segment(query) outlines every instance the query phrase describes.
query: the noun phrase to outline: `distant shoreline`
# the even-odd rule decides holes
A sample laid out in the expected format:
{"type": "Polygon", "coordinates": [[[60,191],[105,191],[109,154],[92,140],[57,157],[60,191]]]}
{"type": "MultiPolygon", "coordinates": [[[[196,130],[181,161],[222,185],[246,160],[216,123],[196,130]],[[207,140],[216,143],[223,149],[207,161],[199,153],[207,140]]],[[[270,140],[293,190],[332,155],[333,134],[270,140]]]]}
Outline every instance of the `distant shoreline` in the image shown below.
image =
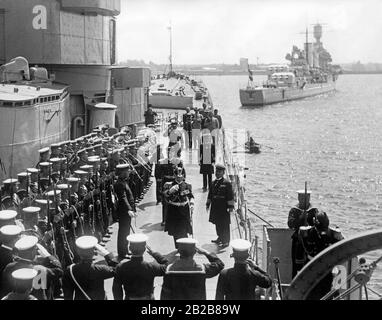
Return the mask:
{"type": "MultiPolygon", "coordinates": [[[[182,70],[179,72],[194,76],[214,76],[212,75],[219,76],[248,76],[248,72],[196,72],[192,72],[184,70],[182,70]]],[[[351,75],[372,74],[382,74],[382,71],[372,71],[366,72],[368,71],[362,72],[346,71],[340,74],[341,75],[351,75]]],[[[253,76],[260,75],[267,75],[267,73],[265,72],[253,72],[253,76]]]]}

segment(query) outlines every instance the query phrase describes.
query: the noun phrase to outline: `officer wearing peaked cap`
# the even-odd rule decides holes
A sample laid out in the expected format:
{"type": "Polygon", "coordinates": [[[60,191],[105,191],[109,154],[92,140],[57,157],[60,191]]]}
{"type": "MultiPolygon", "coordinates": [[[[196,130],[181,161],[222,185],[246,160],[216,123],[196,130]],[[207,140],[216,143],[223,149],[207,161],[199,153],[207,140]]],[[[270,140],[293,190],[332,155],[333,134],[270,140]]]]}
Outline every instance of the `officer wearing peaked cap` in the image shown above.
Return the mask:
{"type": "Polygon", "coordinates": [[[259,286],[263,288],[269,288],[272,284],[272,279],[268,274],[257,266],[250,258],[250,254],[251,242],[241,239],[234,239],[230,244],[233,250],[231,257],[234,257],[235,263],[233,267],[222,271],[219,275],[216,292],[216,300],[254,300],[256,287],[259,286]]]}
{"type": "Polygon", "coordinates": [[[128,180],[130,166],[127,164],[121,164],[116,166],[118,178],[117,181],[114,185],[114,190],[117,198],[117,202],[116,215],[118,219],[119,224],[118,235],[118,241],[117,245],[118,255],[120,259],[124,259],[127,253],[127,242],[126,237],[130,234],[131,222],[132,217],[136,217],[136,211],[134,198],[131,189],[129,188],[127,180],[128,180]]]}
{"type": "Polygon", "coordinates": [[[127,237],[131,254],[132,252],[131,260],[124,260],[117,266],[113,285],[113,294],[115,300],[123,300],[123,292],[122,287],[124,290],[124,300],[154,300],[154,278],[165,275],[166,266],[168,265],[168,260],[160,254],[151,250],[146,244],[148,237],[143,234],[132,234],[127,237]],[[146,250],[156,260],[152,262],[148,262],[144,260],[143,255],[146,250]]]}
{"type": "Polygon", "coordinates": [[[218,238],[211,241],[226,248],[229,244],[230,238],[230,214],[234,208],[234,195],[232,185],[228,180],[224,178],[225,166],[221,164],[216,164],[215,169],[216,180],[214,180],[208,194],[206,206],[208,211],[210,207],[210,212],[209,221],[215,225],[218,238]]]}
{"type": "Polygon", "coordinates": [[[33,280],[34,280],[38,273],[37,271],[31,268],[22,268],[12,272],[12,291],[0,300],[39,300],[31,294],[33,284],[33,280]]]}
{"type": "Polygon", "coordinates": [[[161,294],[161,300],[206,300],[206,287],[205,285],[206,279],[214,277],[219,274],[224,267],[224,263],[216,255],[196,246],[197,242],[195,239],[189,238],[182,238],[177,240],[178,247],[178,251],[180,255],[180,259],[171,264],[167,267],[163,282],[161,294]],[[194,258],[195,252],[204,255],[210,262],[201,264],[195,261],[194,258]]]}
{"type": "Polygon", "coordinates": [[[106,296],[104,288],[104,280],[114,277],[114,269],[116,265],[113,255],[100,245],[99,246],[97,238],[90,236],[82,236],[76,240],[76,244],[77,252],[80,257],[81,261],[68,267],[64,272],[63,281],[64,300],[106,300],[106,296]],[[108,265],[101,264],[93,262],[95,250],[104,257],[108,265]]]}
{"type": "Polygon", "coordinates": [[[182,168],[178,167],[174,170],[175,181],[164,184],[164,194],[168,205],[165,226],[165,231],[174,238],[175,247],[177,247],[176,239],[185,238],[189,234],[193,234],[192,225],[192,217],[194,205],[194,197],[192,191],[192,186],[184,181],[184,178],[182,168]]]}
{"type": "Polygon", "coordinates": [[[292,279],[296,275],[299,270],[301,270],[307,259],[302,243],[299,238],[298,234],[300,227],[305,226],[312,225],[313,221],[313,218],[318,211],[318,209],[313,207],[310,202],[311,190],[297,190],[298,198],[298,204],[290,209],[287,223],[289,228],[294,230],[292,237],[292,246],[291,250],[292,264],[292,279]]]}
{"type": "Polygon", "coordinates": [[[14,246],[20,259],[18,259],[8,264],[5,268],[2,275],[2,282],[1,295],[2,297],[11,291],[12,284],[11,277],[12,272],[21,268],[32,268],[39,272],[37,277],[33,280],[33,289],[32,294],[39,300],[53,300],[54,283],[57,283],[63,274],[60,262],[53,256],[42,246],[38,242],[38,238],[34,236],[23,236],[16,242],[14,246]]]}

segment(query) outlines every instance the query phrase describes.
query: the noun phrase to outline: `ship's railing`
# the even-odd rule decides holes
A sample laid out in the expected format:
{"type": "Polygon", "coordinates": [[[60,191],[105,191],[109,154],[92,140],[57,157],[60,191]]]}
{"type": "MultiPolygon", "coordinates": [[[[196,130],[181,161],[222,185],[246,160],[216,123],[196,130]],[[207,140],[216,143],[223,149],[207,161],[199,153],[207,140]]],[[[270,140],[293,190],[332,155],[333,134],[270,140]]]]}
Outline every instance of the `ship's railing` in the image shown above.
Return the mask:
{"type": "Polygon", "coordinates": [[[223,128],[222,133],[223,144],[222,142],[223,159],[226,169],[227,176],[230,180],[233,186],[235,203],[236,204],[234,216],[235,218],[234,223],[235,227],[232,227],[232,233],[243,239],[250,241],[252,244],[251,256],[258,264],[258,237],[253,232],[251,221],[248,216],[245,182],[246,177],[245,170],[247,169],[234,158],[232,150],[233,146],[230,145],[227,138],[225,130],[223,128]]]}

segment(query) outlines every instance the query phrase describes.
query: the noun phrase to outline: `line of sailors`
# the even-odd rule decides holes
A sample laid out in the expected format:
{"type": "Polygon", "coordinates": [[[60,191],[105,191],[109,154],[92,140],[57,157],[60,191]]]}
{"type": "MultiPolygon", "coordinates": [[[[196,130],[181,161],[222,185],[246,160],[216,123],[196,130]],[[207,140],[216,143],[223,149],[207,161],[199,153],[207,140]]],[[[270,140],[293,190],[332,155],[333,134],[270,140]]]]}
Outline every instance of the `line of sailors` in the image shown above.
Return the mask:
{"type": "Polygon", "coordinates": [[[117,180],[118,166],[123,165],[128,166],[131,172],[127,182],[132,193],[132,203],[139,203],[150,184],[152,165],[149,159],[151,143],[146,136],[138,135],[133,139],[134,129],[124,128],[119,132],[112,128],[103,127],[95,129],[91,134],[75,140],[53,145],[49,148],[39,150],[40,158],[37,166],[19,174],[17,179],[7,179],[1,189],[0,227],[4,227],[0,235],[0,289],[1,297],[9,293],[11,273],[3,271],[12,263],[29,263],[39,270],[38,279],[33,286],[44,291],[37,297],[40,299],[53,299],[61,295],[63,270],[81,259],[76,246],[76,239],[85,235],[94,236],[103,246],[111,236],[110,224],[118,220],[118,197],[115,191],[117,180]],[[27,238],[32,237],[37,239],[37,243],[26,250],[16,245],[18,237],[27,238]]]}
{"type": "Polygon", "coordinates": [[[272,285],[272,279],[250,259],[250,251],[251,243],[245,240],[238,239],[231,241],[232,253],[235,262],[232,268],[224,269],[224,264],[216,255],[197,246],[197,240],[190,238],[182,238],[177,240],[179,258],[172,262],[158,252],[154,252],[147,244],[148,239],[146,235],[140,234],[132,234],[127,237],[131,258],[117,263],[112,254],[99,244],[97,238],[90,236],[79,237],[76,241],[76,251],[81,260],[63,269],[57,259],[38,243],[38,238],[34,236],[25,236],[20,238],[21,231],[20,227],[7,225],[0,229],[4,245],[13,246],[17,253],[17,258],[6,266],[2,273],[2,300],[32,300],[47,299],[49,291],[53,288],[48,284],[58,279],[62,280],[64,295],[64,300],[103,300],[107,299],[104,287],[104,279],[113,279],[112,291],[115,300],[154,300],[154,278],[163,276],[163,282],[160,296],[161,300],[206,300],[206,279],[214,277],[219,275],[215,296],[217,300],[255,299],[257,285],[266,289],[272,285]],[[196,253],[205,256],[208,262],[200,263],[194,260],[196,253]],[[106,263],[94,263],[95,252],[104,258],[106,263]],[[145,252],[153,257],[155,261],[149,262],[144,257],[145,252]],[[43,280],[44,274],[48,276],[43,280]]]}

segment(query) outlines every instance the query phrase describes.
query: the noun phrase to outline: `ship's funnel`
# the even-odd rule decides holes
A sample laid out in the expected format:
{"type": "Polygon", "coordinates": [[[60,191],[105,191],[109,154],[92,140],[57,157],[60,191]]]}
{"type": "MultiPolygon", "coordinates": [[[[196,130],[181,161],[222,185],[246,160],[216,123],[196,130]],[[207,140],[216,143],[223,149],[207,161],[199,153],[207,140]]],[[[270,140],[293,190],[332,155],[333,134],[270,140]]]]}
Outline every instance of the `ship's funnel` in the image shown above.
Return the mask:
{"type": "Polygon", "coordinates": [[[4,82],[15,81],[30,80],[29,64],[28,63],[27,59],[23,57],[17,57],[13,59],[9,62],[10,63],[5,64],[0,67],[0,80],[4,82]]]}
{"type": "Polygon", "coordinates": [[[101,125],[107,125],[110,127],[115,127],[115,118],[117,106],[111,104],[105,103],[99,103],[92,105],[88,105],[89,117],[89,127],[88,125],[89,130],[91,130],[101,125]]]}

